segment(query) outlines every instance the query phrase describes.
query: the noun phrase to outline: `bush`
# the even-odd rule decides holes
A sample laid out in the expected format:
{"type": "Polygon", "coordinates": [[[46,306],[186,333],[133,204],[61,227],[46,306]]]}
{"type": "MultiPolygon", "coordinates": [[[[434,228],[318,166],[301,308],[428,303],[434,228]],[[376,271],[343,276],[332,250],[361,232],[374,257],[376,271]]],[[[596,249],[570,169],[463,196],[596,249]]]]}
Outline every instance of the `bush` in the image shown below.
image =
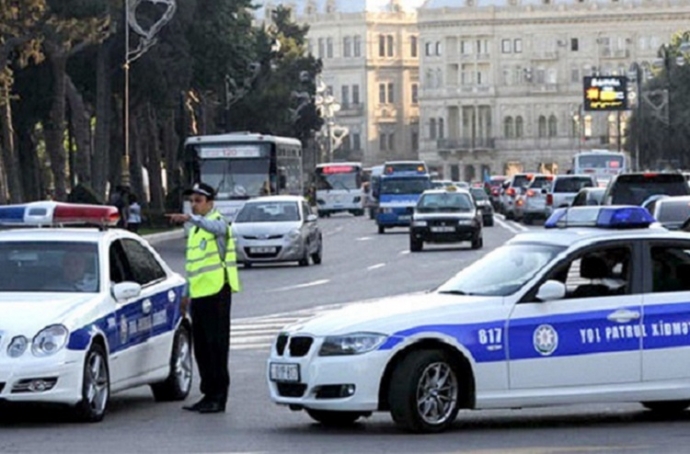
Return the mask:
{"type": "Polygon", "coordinates": [[[99,197],[91,187],[85,184],[79,184],[74,187],[67,197],[67,202],[70,203],[93,204],[98,205],[102,205],[104,204],[103,200],[99,197]]]}

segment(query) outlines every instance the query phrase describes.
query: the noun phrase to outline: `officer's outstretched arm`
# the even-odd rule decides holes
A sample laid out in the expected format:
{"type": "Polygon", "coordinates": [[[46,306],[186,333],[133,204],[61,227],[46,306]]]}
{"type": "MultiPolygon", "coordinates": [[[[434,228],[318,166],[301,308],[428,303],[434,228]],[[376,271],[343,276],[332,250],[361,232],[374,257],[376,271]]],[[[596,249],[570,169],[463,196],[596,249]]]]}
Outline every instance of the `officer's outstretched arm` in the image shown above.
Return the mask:
{"type": "Polygon", "coordinates": [[[193,225],[209,232],[217,236],[225,236],[227,233],[228,225],[226,219],[209,219],[203,216],[197,215],[191,215],[189,221],[193,225]]]}

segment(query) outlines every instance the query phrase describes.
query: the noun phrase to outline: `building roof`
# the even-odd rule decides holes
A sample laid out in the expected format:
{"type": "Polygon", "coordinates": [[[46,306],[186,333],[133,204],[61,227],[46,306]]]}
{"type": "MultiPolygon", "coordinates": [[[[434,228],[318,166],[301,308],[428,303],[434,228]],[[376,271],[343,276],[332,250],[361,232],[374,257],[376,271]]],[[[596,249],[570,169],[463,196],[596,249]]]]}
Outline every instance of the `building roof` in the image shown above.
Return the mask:
{"type": "MultiPolygon", "coordinates": [[[[398,4],[403,11],[412,11],[421,6],[427,0],[255,0],[255,4],[262,10],[267,6],[277,6],[281,4],[287,7],[293,7],[297,15],[304,15],[309,14],[308,10],[310,7],[316,9],[311,13],[341,12],[344,13],[352,13],[369,11],[372,12],[383,12],[396,10],[394,4],[398,4]],[[327,11],[328,7],[332,7],[334,11],[327,11]]],[[[444,0],[449,3],[454,3],[449,0],[444,0]]]]}

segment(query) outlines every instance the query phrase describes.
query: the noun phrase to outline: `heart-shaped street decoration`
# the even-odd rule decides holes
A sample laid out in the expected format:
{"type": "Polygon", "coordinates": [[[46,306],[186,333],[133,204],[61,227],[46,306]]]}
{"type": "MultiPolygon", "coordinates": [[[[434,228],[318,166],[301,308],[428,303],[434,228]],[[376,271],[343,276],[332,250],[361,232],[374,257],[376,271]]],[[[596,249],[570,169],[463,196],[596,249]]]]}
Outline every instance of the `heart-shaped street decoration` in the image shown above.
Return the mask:
{"type": "Polygon", "coordinates": [[[127,0],[127,17],[129,25],[138,35],[142,37],[144,41],[152,41],[159,32],[172,18],[176,10],[176,0],[127,0]],[[149,3],[155,6],[160,5],[164,5],[166,9],[157,21],[151,25],[148,29],[144,29],[139,23],[136,16],[137,8],[143,3],[149,3]]]}

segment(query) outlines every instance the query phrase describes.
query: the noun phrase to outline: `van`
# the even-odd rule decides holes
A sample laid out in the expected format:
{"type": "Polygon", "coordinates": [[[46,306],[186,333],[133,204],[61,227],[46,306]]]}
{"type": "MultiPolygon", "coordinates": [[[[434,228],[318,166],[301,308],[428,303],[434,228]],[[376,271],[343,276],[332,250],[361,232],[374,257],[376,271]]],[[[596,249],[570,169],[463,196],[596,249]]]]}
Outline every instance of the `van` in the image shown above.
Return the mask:
{"type": "Polygon", "coordinates": [[[646,200],[652,196],[661,194],[671,196],[690,195],[690,187],[681,173],[677,173],[646,172],[644,173],[629,173],[616,175],[607,188],[603,198],[602,205],[634,205],[641,206],[646,200]]]}

